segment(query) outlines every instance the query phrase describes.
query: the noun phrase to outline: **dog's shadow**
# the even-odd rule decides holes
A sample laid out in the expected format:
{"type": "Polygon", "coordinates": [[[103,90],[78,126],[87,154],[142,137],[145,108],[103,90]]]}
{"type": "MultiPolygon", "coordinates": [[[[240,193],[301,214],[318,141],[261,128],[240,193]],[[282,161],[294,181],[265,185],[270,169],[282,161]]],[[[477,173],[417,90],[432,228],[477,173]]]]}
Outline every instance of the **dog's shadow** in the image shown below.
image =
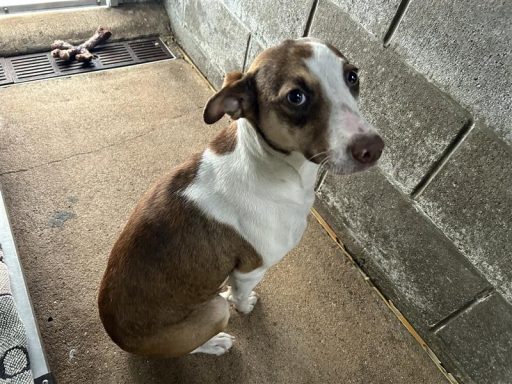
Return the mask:
{"type": "Polygon", "coordinates": [[[275,340],[272,336],[272,326],[265,317],[263,305],[259,303],[250,315],[241,315],[232,310],[230,322],[226,331],[236,337],[235,342],[230,351],[219,357],[210,355],[200,354],[189,355],[174,359],[149,359],[132,355],[127,355],[128,363],[131,373],[132,382],[137,384],[184,383],[189,384],[202,383],[260,383],[264,371],[266,377],[277,369],[274,365],[277,360],[275,340]]]}

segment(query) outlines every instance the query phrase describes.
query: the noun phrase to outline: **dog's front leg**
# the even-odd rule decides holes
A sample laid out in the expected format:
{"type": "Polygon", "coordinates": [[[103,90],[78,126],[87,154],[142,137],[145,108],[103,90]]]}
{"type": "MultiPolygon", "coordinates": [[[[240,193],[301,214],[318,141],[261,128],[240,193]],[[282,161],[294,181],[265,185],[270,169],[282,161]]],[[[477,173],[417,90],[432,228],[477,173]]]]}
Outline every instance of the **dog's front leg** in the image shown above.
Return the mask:
{"type": "Polygon", "coordinates": [[[258,268],[248,273],[243,273],[236,270],[233,271],[229,278],[230,286],[227,291],[220,294],[231,303],[234,304],[236,309],[240,312],[247,314],[252,311],[258,299],[257,295],[253,290],[263,277],[266,271],[266,268],[258,268]]]}

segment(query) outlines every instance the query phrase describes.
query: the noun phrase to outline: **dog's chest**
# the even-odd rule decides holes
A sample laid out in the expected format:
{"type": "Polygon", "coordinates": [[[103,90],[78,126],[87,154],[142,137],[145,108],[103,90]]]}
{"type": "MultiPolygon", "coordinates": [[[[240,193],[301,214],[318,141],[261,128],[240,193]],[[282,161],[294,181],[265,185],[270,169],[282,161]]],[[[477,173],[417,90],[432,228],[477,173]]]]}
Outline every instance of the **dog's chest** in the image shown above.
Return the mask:
{"type": "Polygon", "coordinates": [[[284,179],[274,182],[254,175],[235,179],[231,176],[219,177],[218,168],[205,166],[196,179],[184,192],[185,196],[211,217],[220,222],[232,226],[246,240],[252,245],[262,258],[264,265],[268,267],[276,263],[298,244],[307,226],[307,217],[314,200],[314,192],[312,187],[304,189],[292,181],[284,179]]]}
{"type": "Polygon", "coordinates": [[[266,266],[271,266],[280,260],[300,242],[307,225],[307,216],[314,199],[314,193],[307,194],[303,191],[294,191],[290,188],[279,191],[262,188],[257,194],[264,197],[253,202],[253,206],[243,208],[244,203],[240,204],[241,209],[238,219],[238,225],[237,229],[241,235],[249,241],[261,255],[266,266]],[[286,200],[282,199],[282,193],[287,193],[286,200]]]}

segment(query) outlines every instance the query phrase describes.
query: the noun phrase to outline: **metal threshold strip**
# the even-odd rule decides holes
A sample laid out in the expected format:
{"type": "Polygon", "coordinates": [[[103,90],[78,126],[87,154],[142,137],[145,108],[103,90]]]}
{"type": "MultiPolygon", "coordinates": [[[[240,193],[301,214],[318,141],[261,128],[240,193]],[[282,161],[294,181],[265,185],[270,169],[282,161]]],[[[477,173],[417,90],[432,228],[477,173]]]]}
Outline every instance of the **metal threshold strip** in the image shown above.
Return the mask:
{"type": "Polygon", "coordinates": [[[93,53],[98,57],[87,63],[73,61],[67,62],[57,58],[53,58],[50,52],[40,53],[4,58],[0,58],[0,86],[69,75],[133,65],[155,61],[176,58],[161,39],[157,38],[152,38],[110,43],[98,46],[93,53]]]}
{"type": "Polygon", "coordinates": [[[0,13],[10,14],[24,12],[45,11],[65,8],[89,6],[89,7],[96,6],[107,6],[107,0],[0,0],[0,13]]]}
{"type": "Polygon", "coordinates": [[[27,338],[28,353],[30,362],[30,366],[34,379],[34,384],[51,384],[55,382],[47,362],[36,319],[31,302],[30,297],[19,258],[11,229],[5,204],[1,189],[0,190],[0,242],[4,255],[4,261],[7,266],[9,271],[12,293],[21,320],[24,324],[27,338]]]}

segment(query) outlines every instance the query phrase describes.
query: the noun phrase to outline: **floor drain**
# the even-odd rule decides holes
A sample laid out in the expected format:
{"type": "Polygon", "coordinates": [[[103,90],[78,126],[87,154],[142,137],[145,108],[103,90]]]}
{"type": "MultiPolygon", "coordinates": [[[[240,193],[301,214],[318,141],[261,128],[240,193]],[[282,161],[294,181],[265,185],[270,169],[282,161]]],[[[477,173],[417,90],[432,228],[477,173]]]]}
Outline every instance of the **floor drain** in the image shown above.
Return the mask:
{"type": "Polygon", "coordinates": [[[0,86],[6,84],[8,84],[12,83],[10,77],[7,77],[7,74],[4,68],[5,68],[5,59],[4,61],[1,57],[0,60],[0,86]]]}
{"type": "Polygon", "coordinates": [[[75,74],[132,65],[154,61],[176,58],[160,38],[151,38],[104,44],[97,47],[93,53],[99,57],[88,63],[73,62],[65,62],[58,58],[53,58],[49,52],[25,55],[6,58],[0,58],[0,86],[75,74]]]}

